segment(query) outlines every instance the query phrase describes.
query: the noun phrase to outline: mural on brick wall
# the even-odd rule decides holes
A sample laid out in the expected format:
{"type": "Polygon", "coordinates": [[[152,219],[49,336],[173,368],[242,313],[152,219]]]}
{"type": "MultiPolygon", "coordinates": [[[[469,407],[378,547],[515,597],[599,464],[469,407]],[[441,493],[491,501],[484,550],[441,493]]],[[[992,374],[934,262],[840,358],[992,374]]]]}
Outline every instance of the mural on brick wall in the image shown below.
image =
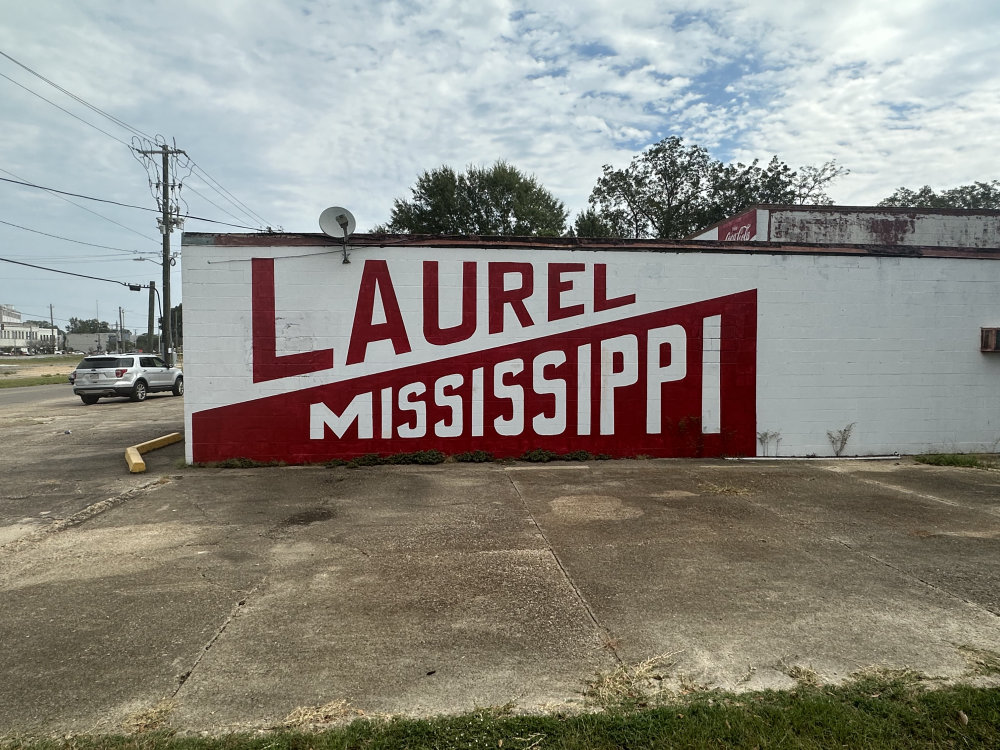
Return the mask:
{"type": "Polygon", "coordinates": [[[249,258],[250,282],[244,290],[249,302],[248,392],[282,391],[193,412],[191,419],[192,458],[200,462],[236,457],[297,463],[435,449],[451,455],[480,449],[501,458],[538,448],[560,453],[583,451],[611,456],[690,456],[755,455],[757,291],[749,290],[679,305],[658,305],[622,283],[631,273],[613,268],[616,288],[610,289],[607,262],[532,262],[512,260],[408,261],[369,257],[357,260],[356,286],[316,286],[336,300],[349,293],[341,337],[311,337],[311,349],[289,352],[283,337],[290,327],[276,300],[313,288],[303,279],[281,280],[281,258],[249,258]]]}

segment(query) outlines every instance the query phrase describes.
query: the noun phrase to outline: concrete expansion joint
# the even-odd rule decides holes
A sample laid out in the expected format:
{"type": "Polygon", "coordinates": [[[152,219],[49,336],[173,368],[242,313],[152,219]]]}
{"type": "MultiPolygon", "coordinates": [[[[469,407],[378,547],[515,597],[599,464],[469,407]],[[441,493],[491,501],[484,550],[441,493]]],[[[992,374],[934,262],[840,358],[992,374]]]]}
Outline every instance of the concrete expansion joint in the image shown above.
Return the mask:
{"type": "Polygon", "coordinates": [[[845,541],[830,538],[834,541],[849,550],[870,560],[890,569],[902,576],[913,580],[934,591],[945,595],[979,611],[1000,619],[1000,612],[994,611],[987,606],[972,601],[921,577],[907,571],[872,554],[857,549],[845,541]]]}
{"type": "Polygon", "coordinates": [[[623,665],[624,663],[615,646],[616,640],[610,630],[599,621],[595,613],[579,588],[575,583],[528,506],[521,492],[513,478],[509,473],[506,475],[531,522],[544,543],[547,550],[556,564],[574,595],[599,633],[602,647],[610,653],[618,665],[623,665]]]}
{"type": "Polygon", "coordinates": [[[231,623],[236,619],[246,606],[249,600],[260,588],[264,581],[253,587],[240,599],[236,603],[220,626],[202,648],[194,662],[190,668],[178,676],[178,684],[171,694],[170,699],[176,698],[185,684],[196,671],[204,659],[231,623]]]}
{"type": "Polygon", "coordinates": [[[106,511],[123,504],[134,497],[152,488],[170,481],[163,478],[158,478],[132,487],[114,496],[92,504],[66,518],[54,522],[27,535],[0,546],[0,553],[16,553],[52,534],[58,533],[82,524],[106,511]]]}

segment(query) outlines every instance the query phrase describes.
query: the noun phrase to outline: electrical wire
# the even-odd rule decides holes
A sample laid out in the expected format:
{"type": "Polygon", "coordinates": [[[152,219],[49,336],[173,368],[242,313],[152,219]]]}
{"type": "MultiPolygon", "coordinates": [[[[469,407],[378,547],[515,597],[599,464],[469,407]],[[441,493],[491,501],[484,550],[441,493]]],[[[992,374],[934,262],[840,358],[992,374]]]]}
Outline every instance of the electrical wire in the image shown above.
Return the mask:
{"type": "Polygon", "coordinates": [[[18,82],[1,72],[0,77],[4,78],[31,94],[45,101],[58,109],[88,126],[128,147],[128,143],[75,114],[18,82]]]}
{"type": "MultiPolygon", "coordinates": [[[[161,213],[160,209],[133,205],[119,202],[56,189],[13,179],[0,177],[0,182],[5,182],[75,197],[134,209],[157,213],[161,213]]],[[[260,231],[258,227],[236,224],[185,214],[183,218],[256,231],[260,231]]]]}
{"type": "Polygon", "coordinates": [[[93,105],[42,75],[28,66],[0,50],[0,56],[4,57],[20,67],[96,113],[106,118],[112,122],[138,136],[149,138],[146,134],[118,118],[93,105]]]}
{"type": "Polygon", "coordinates": [[[243,219],[219,205],[190,185],[189,184],[184,186],[184,188],[193,192],[204,200],[208,202],[219,210],[238,221],[242,221],[243,219]]]}
{"type": "Polygon", "coordinates": [[[117,284],[127,287],[132,286],[125,282],[87,275],[56,269],[49,268],[5,258],[0,257],[0,261],[7,262],[14,264],[33,268],[50,272],[88,279],[117,284]]]}
{"type": "Polygon", "coordinates": [[[134,255],[141,255],[140,251],[120,248],[93,243],[85,242],[33,229],[2,220],[0,220],[1,224],[45,236],[86,246],[104,249],[114,250],[134,255]]]}
{"type": "MultiPolygon", "coordinates": [[[[139,137],[155,142],[155,138],[132,126],[126,122],[90,103],[4,52],[0,49],[0,55],[94,112],[139,137]]],[[[254,212],[244,203],[238,199],[202,168],[191,160],[192,168],[197,169],[205,179],[208,186],[217,192],[253,220],[261,222],[259,227],[251,227],[240,224],[232,224],[186,215],[187,218],[257,231],[272,225],[254,212]]],[[[135,151],[133,146],[55,103],[4,74],[0,72],[1,76],[28,92],[40,98],[83,123],[135,151]]],[[[231,217],[240,221],[238,217],[209,200],[215,206],[231,217]]],[[[69,193],[64,194],[94,200],[100,200],[85,196],[69,193]]],[[[112,203],[113,201],[102,201],[112,203]]]]}
{"type": "MultiPolygon", "coordinates": [[[[120,227],[158,245],[161,243],[157,240],[119,222],[71,200],[50,190],[49,191],[53,196],[120,227]]],[[[23,177],[0,167],[0,172],[10,175],[18,180],[25,181],[23,177]]]]}
{"type": "Polygon", "coordinates": [[[260,222],[262,226],[273,226],[268,222],[250,209],[247,205],[238,199],[229,191],[210,175],[199,165],[191,159],[193,171],[198,171],[206,181],[207,184],[229,200],[250,217],[260,222]]]}

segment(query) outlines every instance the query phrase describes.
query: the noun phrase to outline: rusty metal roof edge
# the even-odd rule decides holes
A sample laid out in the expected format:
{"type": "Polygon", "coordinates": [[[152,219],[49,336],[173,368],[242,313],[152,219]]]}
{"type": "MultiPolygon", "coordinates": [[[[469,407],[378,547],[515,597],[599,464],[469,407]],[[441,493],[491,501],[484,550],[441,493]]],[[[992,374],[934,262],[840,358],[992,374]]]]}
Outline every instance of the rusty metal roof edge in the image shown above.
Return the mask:
{"type": "Polygon", "coordinates": [[[863,206],[850,206],[834,204],[756,204],[734,215],[739,216],[752,209],[764,209],[772,211],[786,211],[791,212],[814,211],[834,213],[838,212],[861,213],[882,213],[906,215],[917,214],[1000,217],[1000,209],[967,209],[945,208],[915,207],[863,206]]]}
{"type": "MultiPolygon", "coordinates": [[[[779,254],[962,258],[1000,260],[1000,248],[883,245],[762,242],[740,243],[702,240],[616,239],[561,237],[486,237],[472,236],[355,234],[350,237],[350,248],[375,247],[429,247],[483,249],[560,249],[574,251],[671,252],[755,254],[779,254]]],[[[200,233],[184,232],[181,245],[191,247],[238,247],[309,246],[340,247],[343,241],[318,233],[200,233]]]]}

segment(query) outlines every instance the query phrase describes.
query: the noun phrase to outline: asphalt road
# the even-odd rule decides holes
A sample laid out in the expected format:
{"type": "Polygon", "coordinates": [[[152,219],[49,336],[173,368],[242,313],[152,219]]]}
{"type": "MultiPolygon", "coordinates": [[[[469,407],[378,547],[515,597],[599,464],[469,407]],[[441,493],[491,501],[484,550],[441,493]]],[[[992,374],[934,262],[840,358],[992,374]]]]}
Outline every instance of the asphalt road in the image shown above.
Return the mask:
{"type": "Polygon", "coordinates": [[[215,732],[275,727],[297,708],[329,705],[334,713],[433,715],[511,703],[523,711],[575,710],[594,706],[585,689],[595,675],[657,658],[657,679],[649,689],[782,689],[804,676],[837,683],[861,668],[913,669],[938,678],[998,684],[975,670],[974,658],[1000,659],[1000,473],[928,467],[908,461],[619,461],[536,465],[523,463],[347,468],[293,467],[230,470],[185,467],[181,443],[147,455],[148,474],[129,475],[123,456],[125,446],[182,429],[182,399],[157,395],[138,405],[121,399],[86,407],[67,394],[40,397],[35,403],[0,406],[0,675],[0,735],[120,732],[158,711],[175,730],[215,732]]]}
{"type": "MultiPolygon", "coordinates": [[[[168,394],[150,395],[144,403],[134,403],[126,399],[103,399],[93,406],[85,406],[68,384],[0,389],[0,511],[0,544],[40,531],[55,523],[64,522],[94,505],[128,492],[150,480],[145,475],[130,475],[124,460],[125,447],[173,432],[183,432],[183,401],[168,394]]],[[[160,452],[156,460],[174,465],[183,460],[183,446],[179,444],[160,452]]]]}
{"type": "Polygon", "coordinates": [[[68,384],[23,387],[7,388],[0,389],[0,407],[19,405],[35,405],[52,404],[56,402],[65,400],[68,394],[72,396],[70,388],[68,384]]]}

